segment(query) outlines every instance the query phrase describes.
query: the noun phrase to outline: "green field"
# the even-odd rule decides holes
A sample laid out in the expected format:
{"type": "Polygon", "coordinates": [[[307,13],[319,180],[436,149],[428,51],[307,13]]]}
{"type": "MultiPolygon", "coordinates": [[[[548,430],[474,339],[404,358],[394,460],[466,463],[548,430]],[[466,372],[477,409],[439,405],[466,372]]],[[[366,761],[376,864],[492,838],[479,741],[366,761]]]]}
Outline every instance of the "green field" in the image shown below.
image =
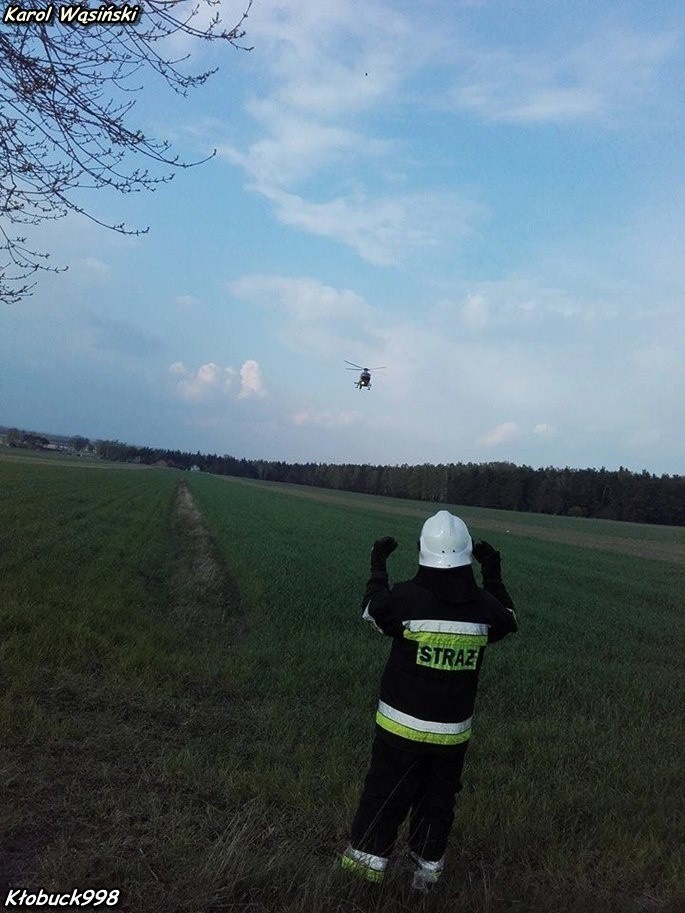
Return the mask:
{"type": "Polygon", "coordinates": [[[101,469],[0,458],[0,782],[7,799],[0,810],[0,842],[6,861],[0,885],[68,891],[77,886],[121,890],[120,909],[144,913],[310,913],[425,909],[471,913],[638,913],[681,913],[685,908],[683,757],[685,753],[683,651],[684,530],[463,509],[474,535],[489,538],[503,553],[505,581],[516,602],[521,632],[488,650],[444,881],[424,906],[409,895],[407,873],[400,858],[382,889],[350,882],[337,868],[368,761],[377,686],[390,643],[359,620],[371,542],[388,533],[401,542],[389,565],[393,580],[414,574],[419,523],[437,506],[160,470],[101,469]],[[183,479],[205,520],[178,512],[177,488],[183,479]],[[659,545],[673,560],[640,557],[628,541],[659,545]]]}

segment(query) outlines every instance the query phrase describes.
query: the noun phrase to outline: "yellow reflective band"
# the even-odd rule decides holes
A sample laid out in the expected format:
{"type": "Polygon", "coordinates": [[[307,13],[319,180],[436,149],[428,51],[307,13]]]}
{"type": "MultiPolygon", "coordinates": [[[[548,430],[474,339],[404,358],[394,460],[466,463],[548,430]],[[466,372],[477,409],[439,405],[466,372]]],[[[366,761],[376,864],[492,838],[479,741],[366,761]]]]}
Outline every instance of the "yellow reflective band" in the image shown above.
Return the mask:
{"type": "Polygon", "coordinates": [[[489,631],[489,625],[475,622],[454,621],[443,619],[411,619],[402,621],[403,627],[412,632],[426,632],[452,634],[481,635],[487,636],[489,631]]]}
{"type": "Polygon", "coordinates": [[[369,866],[359,862],[347,855],[343,855],[341,859],[341,864],[342,868],[352,871],[368,880],[379,884],[384,878],[385,871],[371,868],[369,866]]]}
{"type": "Polygon", "coordinates": [[[472,635],[461,633],[457,634],[445,633],[438,633],[422,631],[410,631],[405,629],[403,633],[404,638],[416,641],[417,643],[431,646],[450,647],[463,647],[467,648],[485,646],[488,641],[487,635],[472,635]]]}
{"type": "Polygon", "coordinates": [[[417,742],[441,745],[452,745],[459,744],[469,739],[471,734],[471,728],[458,732],[447,733],[443,732],[434,732],[416,729],[391,719],[378,710],[376,716],[376,723],[387,731],[404,738],[417,742]]]}

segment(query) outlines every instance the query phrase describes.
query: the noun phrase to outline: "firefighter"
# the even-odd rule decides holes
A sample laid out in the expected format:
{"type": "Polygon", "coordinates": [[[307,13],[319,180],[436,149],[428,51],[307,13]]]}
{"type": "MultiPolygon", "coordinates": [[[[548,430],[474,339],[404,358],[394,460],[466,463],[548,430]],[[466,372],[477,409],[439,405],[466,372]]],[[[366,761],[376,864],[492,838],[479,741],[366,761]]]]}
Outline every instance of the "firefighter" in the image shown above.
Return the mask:
{"type": "Polygon", "coordinates": [[[371,552],[371,573],[364,595],[362,617],[380,632],[394,638],[381,682],[371,760],[351,832],[351,840],[342,858],[342,866],[374,882],[382,882],[402,822],[409,816],[408,851],[414,865],[413,888],[424,891],[437,881],[443,869],[444,855],[454,817],[455,798],[461,787],[461,775],[470,736],[478,679],[486,644],[495,642],[518,629],[513,603],[502,581],[500,553],[486,541],[473,545],[468,529],[462,520],[443,509],[424,522],[419,541],[419,566],[415,578],[389,586],[386,561],[398,544],[390,535],[376,541],[371,552]],[[483,587],[477,586],[472,567],[472,555],[480,565],[483,587]]]}

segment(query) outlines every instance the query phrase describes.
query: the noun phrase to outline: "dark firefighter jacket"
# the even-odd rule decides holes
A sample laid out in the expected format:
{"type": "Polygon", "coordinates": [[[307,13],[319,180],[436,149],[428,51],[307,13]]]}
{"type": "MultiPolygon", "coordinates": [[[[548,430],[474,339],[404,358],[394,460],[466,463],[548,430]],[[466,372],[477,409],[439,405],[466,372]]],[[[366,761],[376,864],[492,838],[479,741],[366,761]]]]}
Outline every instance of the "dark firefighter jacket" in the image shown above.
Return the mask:
{"type": "Polygon", "coordinates": [[[414,578],[389,587],[387,573],[384,569],[373,569],[365,591],[363,617],[381,632],[393,638],[390,654],[382,677],[376,721],[379,735],[402,748],[445,753],[469,739],[479,676],[486,644],[498,641],[518,629],[512,601],[500,578],[484,580],[484,589],[477,586],[472,567],[468,566],[448,570],[420,567],[414,578]]]}

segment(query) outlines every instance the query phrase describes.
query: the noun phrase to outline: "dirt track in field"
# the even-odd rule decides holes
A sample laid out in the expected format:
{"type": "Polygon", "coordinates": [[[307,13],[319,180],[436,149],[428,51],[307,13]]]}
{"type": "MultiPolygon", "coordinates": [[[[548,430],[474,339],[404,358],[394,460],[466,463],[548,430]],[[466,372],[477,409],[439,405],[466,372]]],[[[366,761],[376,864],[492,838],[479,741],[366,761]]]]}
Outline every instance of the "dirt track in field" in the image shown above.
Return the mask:
{"type": "MultiPolygon", "coordinates": [[[[473,526],[476,531],[487,531],[627,555],[634,557],[685,565],[685,543],[637,539],[629,537],[610,536],[597,533],[558,529],[540,526],[527,522],[517,522],[515,512],[511,513],[512,520],[487,519],[473,514],[466,508],[461,511],[462,518],[473,526]]],[[[437,504],[411,506],[400,502],[396,505],[353,496],[302,486],[242,479],[237,477],[216,476],[230,482],[260,487],[286,495],[354,509],[371,510],[381,513],[398,516],[412,516],[423,520],[430,512],[440,508],[437,504]]],[[[57,466],[75,466],[92,469],[124,468],[138,470],[160,468],[137,464],[116,464],[104,462],[82,462],[35,457],[29,460],[24,456],[2,453],[0,457],[1,462],[19,462],[57,466]]]]}
{"type": "Polygon", "coordinates": [[[173,523],[177,533],[178,545],[175,570],[171,582],[171,612],[180,619],[190,624],[226,622],[229,616],[233,616],[233,630],[235,631],[241,603],[239,587],[220,561],[215,543],[193,498],[183,479],[177,488],[173,523]]]}
{"type": "MultiPolygon", "coordinates": [[[[643,540],[570,530],[553,529],[524,522],[517,522],[513,511],[511,520],[487,519],[471,514],[467,508],[461,511],[462,518],[478,532],[487,531],[592,549],[685,565],[685,544],[653,540],[643,540]]],[[[389,515],[418,517],[422,520],[431,512],[440,508],[438,504],[412,506],[400,503],[396,505],[369,500],[363,501],[356,497],[347,497],[343,494],[335,494],[304,487],[294,486],[286,488],[277,483],[247,481],[232,477],[229,481],[260,486],[287,495],[355,509],[372,510],[389,515]]]]}

